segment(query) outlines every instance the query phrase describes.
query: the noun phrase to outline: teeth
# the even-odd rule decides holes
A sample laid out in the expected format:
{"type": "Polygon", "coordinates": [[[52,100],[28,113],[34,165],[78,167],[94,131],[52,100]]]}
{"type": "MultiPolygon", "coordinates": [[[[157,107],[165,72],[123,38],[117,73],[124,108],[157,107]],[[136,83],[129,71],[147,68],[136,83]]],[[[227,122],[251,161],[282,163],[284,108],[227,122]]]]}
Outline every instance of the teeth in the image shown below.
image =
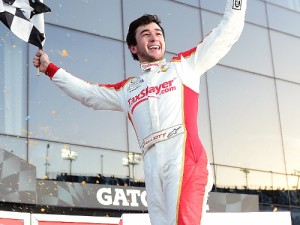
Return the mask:
{"type": "Polygon", "coordinates": [[[150,46],[149,49],[159,49],[159,46],[150,46]]]}

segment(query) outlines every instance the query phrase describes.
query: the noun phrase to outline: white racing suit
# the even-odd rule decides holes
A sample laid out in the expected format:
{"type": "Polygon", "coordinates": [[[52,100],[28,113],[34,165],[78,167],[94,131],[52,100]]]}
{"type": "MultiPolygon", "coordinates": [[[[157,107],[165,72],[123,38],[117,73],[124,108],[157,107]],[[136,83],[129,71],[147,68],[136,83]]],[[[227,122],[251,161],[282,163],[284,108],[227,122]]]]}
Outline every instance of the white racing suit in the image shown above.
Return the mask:
{"type": "Polygon", "coordinates": [[[93,84],[86,82],[51,64],[47,67],[46,74],[51,77],[52,81],[70,96],[83,104],[96,110],[108,110],[125,111],[133,125],[144,157],[144,167],[148,207],[152,225],[196,225],[203,224],[203,217],[208,194],[212,185],[212,175],[205,150],[198,135],[198,126],[197,121],[200,78],[207,70],[216,65],[238,39],[243,29],[246,6],[246,0],[228,0],[223,18],[220,24],[195,47],[172,58],[170,62],[163,61],[141,65],[143,71],[140,76],[127,79],[119,83],[107,85],[103,84],[93,84]]]}

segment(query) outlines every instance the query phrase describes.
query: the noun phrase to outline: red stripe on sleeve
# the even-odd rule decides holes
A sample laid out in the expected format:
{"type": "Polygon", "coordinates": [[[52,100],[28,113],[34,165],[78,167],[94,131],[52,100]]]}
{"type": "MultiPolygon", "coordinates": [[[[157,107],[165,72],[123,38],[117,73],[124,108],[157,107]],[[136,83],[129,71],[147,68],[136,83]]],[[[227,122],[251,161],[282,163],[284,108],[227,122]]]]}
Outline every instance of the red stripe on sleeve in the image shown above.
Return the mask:
{"type": "Polygon", "coordinates": [[[172,61],[180,61],[181,59],[181,57],[187,58],[191,56],[191,55],[195,53],[196,49],[196,47],[193,48],[187,51],[179,53],[178,55],[173,57],[171,60],[172,61]]]}
{"type": "Polygon", "coordinates": [[[53,77],[59,68],[59,66],[58,68],[55,64],[51,63],[50,63],[47,68],[45,72],[45,74],[51,78],[53,77]]]}
{"type": "Polygon", "coordinates": [[[125,85],[131,78],[127,78],[129,79],[126,79],[120,82],[113,84],[99,84],[100,87],[104,87],[114,89],[117,91],[118,91],[124,87],[125,85]]]}

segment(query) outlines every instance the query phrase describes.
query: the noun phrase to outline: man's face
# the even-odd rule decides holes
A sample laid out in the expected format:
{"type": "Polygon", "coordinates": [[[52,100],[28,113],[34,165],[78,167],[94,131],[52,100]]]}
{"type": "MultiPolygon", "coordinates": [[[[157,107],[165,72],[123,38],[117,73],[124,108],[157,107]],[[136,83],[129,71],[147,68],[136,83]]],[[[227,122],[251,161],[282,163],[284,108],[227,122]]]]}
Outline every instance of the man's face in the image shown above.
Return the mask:
{"type": "Polygon", "coordinates": [[[138,27],[136,31],[136,36],[137,45],[133,46],[134,45],[130,46],[130,50],[132,53],[137,55],[139,60],[141,63],[146,62],[153,62],[161,60],[164,58],[165,50],[165,42],[162,30],[161,29],[156,23],[150,23],[150,24],[143,26],[138,27]]]}

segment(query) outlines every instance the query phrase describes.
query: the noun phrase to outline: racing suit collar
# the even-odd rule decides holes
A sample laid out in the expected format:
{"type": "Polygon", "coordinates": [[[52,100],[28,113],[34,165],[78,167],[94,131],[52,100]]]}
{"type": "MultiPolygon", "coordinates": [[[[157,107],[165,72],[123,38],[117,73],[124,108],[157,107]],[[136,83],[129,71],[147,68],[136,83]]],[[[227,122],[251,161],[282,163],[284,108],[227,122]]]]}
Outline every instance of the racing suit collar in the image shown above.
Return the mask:
{"type": "Polygon", "coordinates": [[[150,71],[157,68],[161,68],[165,66],[166,64],[166,59],[163,59],[163,60],[155,62],[147,63],[148,62],[144,63],[141,63],[140,66],[143,71],[146,72],[150,71]]]}

